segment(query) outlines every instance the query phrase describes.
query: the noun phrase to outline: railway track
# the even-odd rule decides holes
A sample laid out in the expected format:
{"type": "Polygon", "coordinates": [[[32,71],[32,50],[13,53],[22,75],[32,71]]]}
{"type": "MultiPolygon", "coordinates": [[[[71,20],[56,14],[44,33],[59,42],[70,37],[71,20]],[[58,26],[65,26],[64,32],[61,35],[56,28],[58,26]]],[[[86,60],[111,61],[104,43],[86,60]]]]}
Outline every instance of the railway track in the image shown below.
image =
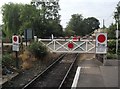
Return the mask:
{"type": "Polygon", "coordinates": [[[73,65],[75,62],[78,56],[78,54],[67,54],[63,56],[56,61],[58,62],[55,62],[52,64],[47,68],[40,74],[27,84],[21,89],[25,89],[34,88],[32,89],[37,88],[54,88],[52,87],[59,89],[61,89],[70,71],[73,66],[73,65]]]}

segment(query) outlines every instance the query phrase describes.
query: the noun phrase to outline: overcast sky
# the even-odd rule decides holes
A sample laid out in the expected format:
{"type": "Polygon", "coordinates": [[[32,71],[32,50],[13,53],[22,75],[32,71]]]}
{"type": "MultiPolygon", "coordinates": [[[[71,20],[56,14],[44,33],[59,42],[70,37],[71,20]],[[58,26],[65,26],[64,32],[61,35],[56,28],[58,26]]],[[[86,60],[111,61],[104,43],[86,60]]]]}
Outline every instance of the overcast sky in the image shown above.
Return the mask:
{"type": "MultiPolygon", "coordinates": [[[[114,22],[113,17],[115,9],[116,6],[119,1],[120,0],[60,0],[59,5],[60,3],[61,12],[60,10],[61,20],[61,24],[65,29],[66,25],[70,19],[72,14],[83,14],[81,15],[85,18],[89,17],[93,17],[97,18],[100,22],[100,26],[101,28],[103,24],[102,22],[104,18],[105,22],[105,26],[107,26],[107,27],[112,23],[114,22]]],[[[0,3],[0,7],[6,3],[10,2],[19,3],[30,3],[31,0],[1,0],[0,3]]],[[[2,16],[0,12],[0,25],[2,22],[2,16]]]]}

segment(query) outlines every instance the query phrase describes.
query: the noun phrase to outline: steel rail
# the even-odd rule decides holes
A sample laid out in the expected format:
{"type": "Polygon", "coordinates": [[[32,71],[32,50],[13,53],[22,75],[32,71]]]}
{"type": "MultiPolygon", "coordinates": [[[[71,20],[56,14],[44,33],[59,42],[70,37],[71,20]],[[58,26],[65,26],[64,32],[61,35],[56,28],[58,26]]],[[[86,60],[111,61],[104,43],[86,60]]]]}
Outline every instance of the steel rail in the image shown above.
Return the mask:
{"type": "Polygon", "coordinates": [[[63,79],[58,88],[59,89],[61,89],[66,79],[72,68],[77,59],[79,54],[77,54],[75,58],[74,59],[74,60],[70,66],[68,70],[63,79]]]}
{"type": "Polygon", "coordinates": [[[64,54],[62,55],[55,61],[50,65],[43,71],[34,78],[28,83],[24,86],[23,85],[22,89],[25,89],[30,85],[37,79],[42,75],[45,73],[52,67],[66,55],[67,54],[64,54]]]}

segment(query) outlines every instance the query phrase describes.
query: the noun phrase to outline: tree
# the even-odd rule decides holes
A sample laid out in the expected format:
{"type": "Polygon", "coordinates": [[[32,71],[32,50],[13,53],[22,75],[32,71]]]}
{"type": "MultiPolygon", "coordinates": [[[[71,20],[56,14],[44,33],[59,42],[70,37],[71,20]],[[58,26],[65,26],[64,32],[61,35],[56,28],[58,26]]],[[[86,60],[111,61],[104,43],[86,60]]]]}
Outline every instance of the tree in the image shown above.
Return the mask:
{"type": "Polygon", "coordinates": [[[3,19],[3,23],[4,23],[3,25],[4,29],[3,31],[8,38],[12,36],[15,32],[15,34],[20,34],[22,35],[25,29],[32,28],[34,30],[34,34],[38,36],[39,37],[48,37],[52,35],[50,34],[53,34],[57,36],[61,36],[63,34],[62,27],[60,24],[60,16],[58,12],[59,10],[59,5],[58,1],[52,2],[44,2],[40,1],[42,2],[32,2],[32,4],[17,4],[11,3],[3,5],[2,9],[3,19]]]}
{"type": "MultiPolygon", "coordinates": [[[[116,36],[115,32],[117,28],[117,22],[119,25],[118,27],[120,27],[120,3],[119,1],[116,8],[116,11],[114,13],[114,18],[116,22],[115,24],[112,23],[109,27],[107,33],[108,31],[108,38],[111,39],[115,39],[116,37],[116,36]]],[[[119,31],[120,28],[118,29],[119,31]]]]}
{"type": "Polygon", "coordinates": [[[99,21],[100,20],[95,19],[97,18],[91,17],[83,19],[83,16],[80,14],[73,14],[66,28],[66,31],[71,33],[72,31],[72,35],[74,31],[74,35],[77,35],[84,36],[84,35],[92,33],[95,29],[98,29],[100,24],[99,21]]]}
{"type": "Polygon", "coordinates": [[[83,16],[80,14],[73,14],[71,17],[70,21],[69,21],[65,30],[66,30],[67,33],[66,36],[68,33],[73,34],[74,32],[74,36],[76,34],[77,35],[81,35],[79,31],[81,28],[80,29],[81,25],[81,24],[83,21],[83,16]]]}
{"type": "Polygon", "coordinates": [[[120,0],[117,5],[116,10],[114,13],[114,19],[117,21],[115,22],[120,21],[120,0]]]}
{"type": "MultiPolygon", "coordinates": [[[[115,24],[112,23],[109,27],[107,31],[108,33],[108,39],[116,39],[116,35],[115,32],[116,34],[117,25],[118,23],[118,29],[120,32],[119,28],[120,30],[119,26],[120,28],[120,0],[117,5],[116,10],[114,13],[114,18],[116,22],[115,24]]],[[[108,51],[110,53],[115,54],[116,47],[115,49],[116,45],[116,44],[115,40],[112,40],[108,42],[108,48],[109,46],[108,51]]],[[[120,47],[118,47],[118,54],[120,54],[120,47]]],[[[119,44],[119,40],[118,43],[119,44]]],[[[120,37],[120,36],[119,35],[119,37],[120,37]]],[[[118,45],[118,46],[119,46],[120,45],[118,45]]]]}
{"type": "Polygon", "coordinates": [[[85,32],[85,34],[88,34],[92,32],[96,29],[98,29],[100,24],[99,22],[100,21],[93,17],[89,17],[86,19],[84,19],[83,25],[84,23],[84,28],[83,28],[85,32]]]}
{"type": "MultiPolygon", "coordinates": [[[[36,9],[37,8],[31,5],[26,4],[22,7],[21,8],[20,15],[19,19],[22,23],[20,27],[20,34],[23,34],[24,30],[30,28],[32,28],[34,31],[35,27],[33,25],[38,22],[36,22],[36,21],[39,17],[40,18],[40,14],[39,16],[40,11],[36,9]]],[[[39,26],[40,26],[40,25],[39,24],[39,26]]],[[[35,32],[36,32],[36,31],[35,30],[35,32]]],[[[37,30],[37,32],[38,32],[38,31],[37,30]]],[[[40,19],[39,19],[39,20],[40,20],[40,19]]]]}
{"type": "Polygon", "coordinates": [[[59,4],[59,0],[54,1],[52,2],[48,0],[47,2],[42,1],[44,0],[39,0],[39,3],[38,1],[34,1],[34,0],[30,3],[35,6],[43,12],[41,14],[43,17],[44,22],[46,20],[56,20],[59,24],[60,20],[59,21],[60,18],[59,11],[60,9],[59,4]]]}
{"type": "Polygon", "coordinates": [[[66,29],[65,31],[65,35],[70,37],[71,36],[72,36],[76,33],[74,31],[70,29],[66,29]]]}
{"type": "MultiPolygon", "coordinates": [[[[116,10],[114,13],[114,18],[116,22],[116,26],[115,31],[117,28],[117,22],[118,24],[118,29],[120,33],[120,27],[119,29],[120,25],[120,0],[117,5],[116,10]]],[[[120,35],[119,36],[120,38],[120,35]]]]}
{"type": "Polygon", "coordinates": [[[20,13],[19,15],[20,9],[20,7],[24,6],[20,4],[18,5],[19,4],[8,3],[10,4],[6,4],[2,6],[2,8],[3,22],[4,23],[3,26],[4,27],[3,30],[4,34],[8,37],[7,38],[11,37],[14,33],[17,34],[19,33],[19,29],[21,24],[21,21],[19,19],[20,13]]]}
{"type": "Polygon", "coordinates": [[[107,32],[108,34],[108,38],[111,39],[115,39],[116,38],[115,35],[116,25],[112,23],[109,27],[107,32]]]}
{"type": "MultiPolygon", "coordinates": [[[[40,22],[42,17],[38,14],[40,14],[40,11],[36,9],[37,8],[31,5],[27,4],[23,5],[25,4],[18,4],[10,3],[8,4],[3,5],[2,9],[3,19],[4,25],[3,23],[4,30],[3,28],[3,33],[5,33],[5,34],[8,38],[10,37],[14,34],[23,34],[24,30],[30,28],[32,28],[35,32],[35,33],[39,33],[37,32],[41,30],[38,29],[36,30],[37,27],[35,27],[36,25],[34,24],[37,24],[37,20],[39,19],[39,23],[42,23],[40,22]]],[[[41,26],[41,24],[40,24],[37,26],[41,26]]],[[[38,35],[40,34],[36,34],[38,35]]]]}
{"type": "Polygon", "coordinates": [[[59,4],[59,0],[57,0],[53,2],[49,1],[47,2],[43,2],[43,0],[38,1],[40,2],[34,1],[32,1],[31,4],[41,11],[40,16],[42,16],[41,22],[42,20],[42,27],[41,25],[42,29],[42,34],[43,32],[42,37],[48,37],[52,35],[50,34],[53,34],[57,36],[61,36],[63,34],[62,27],[60,24],[60,18],[59,11],[60,9],[59,4]]]}

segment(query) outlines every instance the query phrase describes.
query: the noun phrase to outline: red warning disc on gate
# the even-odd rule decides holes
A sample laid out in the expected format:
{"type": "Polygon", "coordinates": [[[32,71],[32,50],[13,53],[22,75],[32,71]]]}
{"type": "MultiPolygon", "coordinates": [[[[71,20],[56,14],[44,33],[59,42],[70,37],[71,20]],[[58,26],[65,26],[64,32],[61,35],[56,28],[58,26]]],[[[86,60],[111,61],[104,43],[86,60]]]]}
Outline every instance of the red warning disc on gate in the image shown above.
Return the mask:
{"type": "Polygon", "coordinates": [[[73,41],[77,41],[77,37],[73,37],[73,41]]]}
{"type": "Polygon", "coordinates": [[[72,49],[74,47],[73,43],[69,43],[68,46],[68,48],[72,49]]]}

